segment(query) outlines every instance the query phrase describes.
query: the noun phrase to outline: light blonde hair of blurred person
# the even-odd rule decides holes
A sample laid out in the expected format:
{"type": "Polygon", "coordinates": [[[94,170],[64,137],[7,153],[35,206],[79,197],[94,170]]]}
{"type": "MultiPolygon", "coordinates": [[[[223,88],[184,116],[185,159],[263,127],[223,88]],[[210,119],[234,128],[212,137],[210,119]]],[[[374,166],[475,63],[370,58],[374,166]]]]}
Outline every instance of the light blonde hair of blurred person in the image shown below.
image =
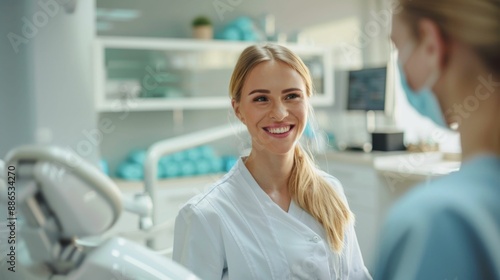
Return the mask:
{"type": "MultiPolygon", "coordinates": [[[[430,72],[434,79],[432,88],[440,102],[441,109],[448,125],[456,123],[461,136],[463,160],[484,152],[500,153],[500,115],[500,0],[402,0],[396,3],[402,8],[394,17],[393,32],[397,27],[408,35],[407,41],[400,38],[400,49],[410,42],[416,46],[414,51],[418,57],[412,58],[421,60],[419,70],[415,67],[406,69],[408,83],[416,88],[423,86],[430,72]]],[[[393,41],[397,40],[393,34],[393,41]]]]}
{"type": "MultiPolygon", "coordinates": [[[[346,226],[351,220],[353,216],[347,205],[343,201],[338,193],[316,172],[316,168],[311,157],[303,149],[297,141],[294,149],[293,166],[288,182],[289,192],[293,200],[301,207],[313,216],[324,228],[327,235],[329,244],[332,250],[339,252],[342,250],[346,226]]],[[[308,99],[313,95],[313,88],[309,70],[299,57],[285,47],[278,45],[269,44],[264,46],[252,46],[245,49],[242,53],[238,62],[235,67],[229,86],[230,96],[235,103],[240,102],[242,88],[248,74],[254,67],[260,63],[268,61],[275,61],[283,63],[298,72],[304,81],[306,88],[308,99]]]]}

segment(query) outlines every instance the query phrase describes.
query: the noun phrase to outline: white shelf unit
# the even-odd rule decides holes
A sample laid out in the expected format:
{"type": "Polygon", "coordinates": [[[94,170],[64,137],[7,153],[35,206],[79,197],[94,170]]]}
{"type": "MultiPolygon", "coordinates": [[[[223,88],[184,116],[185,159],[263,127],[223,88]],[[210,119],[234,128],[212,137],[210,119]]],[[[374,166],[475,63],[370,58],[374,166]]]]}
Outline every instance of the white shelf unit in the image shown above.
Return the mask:
{"type": "MultiPolygon", "coordinates": [[[[99,112],[150,111],[185,109],[218,109],[229,108],[230,104],[228,93],[228,88],[230,76],[239,55],[244,48],[257,43],[253,42],[238,42],[214,40],[204,41],[189,39],[171,39],[120,37],[98,37],[95,42],[94,56],[95,94],[96,107],[99,112]],[[158,86],[163,97],[145,97],[140,95],[147,92],[148,85],[154,84],[158,82],[156,74],[161,74],[173,76],[175,86],[158,86]],[[116,84],[129,82],[129,89],[131,80],[136,89],[131,92],[124,92],[110,96],[109,86],[112,81],[116,84]],[[114,72],[126,72],[131,70],[136,71],[135,76],[124,78],[113,77],[114,72]],[[168,97],[166,92],[174,90],[175,95],[168,97]],[[165,91],[161,92],[164,87],[165,91]]],[[[334,103],[332,49],[328,47],[287,44],[286,46],[298,54],[306,63],[311,62],[313,67],[309,66],[313,79],[315,87],[320,89],[310,101],[315,106],[328,106],[334,103]]]]}

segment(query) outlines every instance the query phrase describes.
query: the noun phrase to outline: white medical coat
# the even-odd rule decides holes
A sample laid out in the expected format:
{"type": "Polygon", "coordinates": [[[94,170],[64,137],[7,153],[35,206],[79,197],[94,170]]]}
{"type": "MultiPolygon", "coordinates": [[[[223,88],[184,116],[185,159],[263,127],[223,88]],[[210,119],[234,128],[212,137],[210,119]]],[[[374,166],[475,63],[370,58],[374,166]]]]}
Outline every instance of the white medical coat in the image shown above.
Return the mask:
{"type": "MultiPolygon", "coordinates": [[[[323,227],[314,218],[292,201],[288,212],[283,211],[258,185],[244,164],[241,158],[232,169],[208,191],[193,198],[179,211],[175,225],[173,259],[186,267],[203,279],[262,279],[266,280],[281,279],[372,279],[364,265],[355,233],[353,225],[349,225],[345,233],[345,245],[341,255],[330,250],[323,227]]],[[[340,182],[330,175],[318,170],[340,195],[345,199],[340,182]]]]}

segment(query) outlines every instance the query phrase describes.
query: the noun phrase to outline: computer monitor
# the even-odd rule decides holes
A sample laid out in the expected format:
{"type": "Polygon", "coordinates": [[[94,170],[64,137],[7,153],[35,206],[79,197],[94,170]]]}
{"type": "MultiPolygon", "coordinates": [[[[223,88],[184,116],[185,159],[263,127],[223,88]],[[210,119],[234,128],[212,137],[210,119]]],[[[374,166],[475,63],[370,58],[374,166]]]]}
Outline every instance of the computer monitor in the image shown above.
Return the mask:
{"type": "Polygon", "coordinates": [[[386,107],[387,77],[387,68],[385,65],[384,67],[370,68],[349,71],[348,76],[347,110],[374,111],[385,111],[386,107]]]}

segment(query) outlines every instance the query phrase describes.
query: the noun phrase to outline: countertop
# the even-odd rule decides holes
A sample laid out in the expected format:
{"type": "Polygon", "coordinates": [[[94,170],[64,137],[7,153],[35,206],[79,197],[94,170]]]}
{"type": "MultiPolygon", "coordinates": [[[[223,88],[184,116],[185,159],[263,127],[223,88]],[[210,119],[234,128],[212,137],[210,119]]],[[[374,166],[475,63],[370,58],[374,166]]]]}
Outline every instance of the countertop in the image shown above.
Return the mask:
{"type": "Polygon", "coordinates": [[[368,152],[368,153],[360,151],[338,151],[328,150],[322,153],[318,153],[314,155],[317,161],[321,160],[341,162],[359,164],[374,165],[374,160],[378,158],[383,157],[408,154],[408,152],[404,151],[385,152],[377,151],[368,152]]]}
{"type": "Polygon", "coordinates": [[[385,176],[402,177],[410,179],[418,180],[445,175],[458,170],[461,163],[459,154],[451,154],[439,152],[430,152],[420,153],[403,151],[385,152],[374,151],[369,153],[354,151],[326,151],[326,152],[314,155],[317,161],[322,161],[342,163],[360,164],[374,167],[377,172],[381,173],[385,176]]]}

